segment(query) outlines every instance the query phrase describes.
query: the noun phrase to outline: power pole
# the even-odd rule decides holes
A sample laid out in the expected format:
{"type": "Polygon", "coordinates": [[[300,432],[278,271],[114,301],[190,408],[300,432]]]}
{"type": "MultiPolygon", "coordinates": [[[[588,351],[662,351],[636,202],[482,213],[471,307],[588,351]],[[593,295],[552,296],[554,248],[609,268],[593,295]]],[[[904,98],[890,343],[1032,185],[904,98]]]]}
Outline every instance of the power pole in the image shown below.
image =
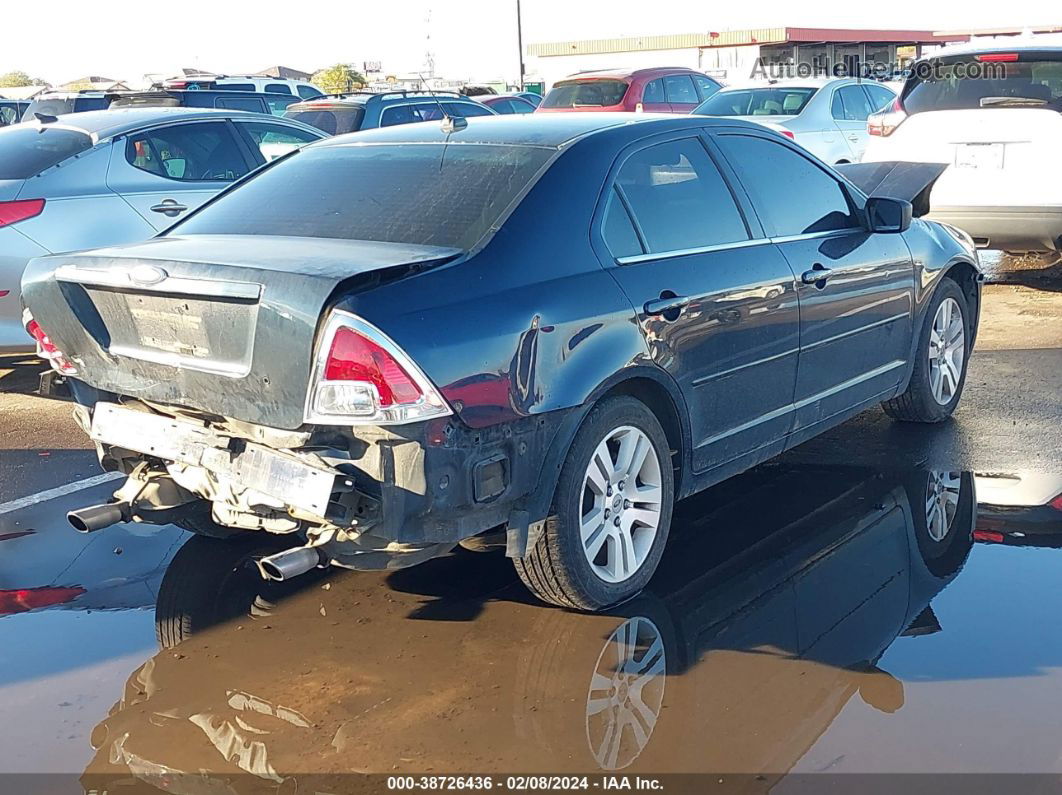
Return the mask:
{"type": "Polygon", "coordinates": [[[524,57],[522,41],[522,28],[521,5],[520,0],[516,0],[517,31],[519,55],[519,87],[522,92],[525,88],[525,84],[524,80],[525,76],[524,57]]]}

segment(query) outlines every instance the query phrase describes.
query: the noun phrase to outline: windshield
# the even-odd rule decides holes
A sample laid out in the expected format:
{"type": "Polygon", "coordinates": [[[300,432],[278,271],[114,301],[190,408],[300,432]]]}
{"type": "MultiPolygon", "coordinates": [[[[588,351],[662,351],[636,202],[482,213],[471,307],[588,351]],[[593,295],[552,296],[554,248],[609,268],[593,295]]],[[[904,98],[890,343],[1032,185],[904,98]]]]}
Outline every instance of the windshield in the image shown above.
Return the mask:
{"type": "Polygon", "coordinates": [[[470,249],[489,232],[555,153],[552,148],[453,143],[310,147],[261,171],[173,229],[179,235],[216,234],[268,235],[351,239],[470,249]]]}
{"type": "Polygon", "coordinates": [[[1019,52],[1008,54],[996,54],[995,57],[1015,57],[1018,61],[980,61],[973,55],[960,56],[919,64],[907,81],[902,100],[906,113],[911,114],[929,111],[1024,106],[1062,110],[1062,53],[1019,52]]]}
{"type": "Polygon", "coordinates": [[[810,87],[788,88],[773,87],[742,90],[726,90],[718,92],[706,100],[693,111],[695,115],[718,116],[759,116],[796,115],[801,112],[818,89],[810,87]]]}
{"type": "Polygon", "coordinates": [[[90,149],[93,144],[90,136],[79,131],[36,125],[18,125],[0,129],[0,180],[27,179],[73,155],[90,149]]]}
{"type": "Polygon", "coordinates": [[[607,107],[617,105],[622,102],[629,85],[625,81],[610,79],[588,80],[556,83],[547,94],[541,103],[542,108],[551,108],[607,107]]]}

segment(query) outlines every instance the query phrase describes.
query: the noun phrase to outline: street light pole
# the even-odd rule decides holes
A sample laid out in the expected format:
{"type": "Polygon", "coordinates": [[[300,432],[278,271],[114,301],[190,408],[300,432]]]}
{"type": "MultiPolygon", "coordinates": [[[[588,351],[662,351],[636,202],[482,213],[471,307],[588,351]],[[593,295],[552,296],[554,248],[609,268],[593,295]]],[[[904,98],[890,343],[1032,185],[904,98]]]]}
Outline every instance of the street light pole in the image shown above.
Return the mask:
{"type": "Polygon", "coordinates": [[[524,57],[522,41],[522,28],[521,5],[520,0],[516,0],[517,33],[519,53],[519,87],[522,92],[525,88],[524,76],[525,77],[524,57]]]}

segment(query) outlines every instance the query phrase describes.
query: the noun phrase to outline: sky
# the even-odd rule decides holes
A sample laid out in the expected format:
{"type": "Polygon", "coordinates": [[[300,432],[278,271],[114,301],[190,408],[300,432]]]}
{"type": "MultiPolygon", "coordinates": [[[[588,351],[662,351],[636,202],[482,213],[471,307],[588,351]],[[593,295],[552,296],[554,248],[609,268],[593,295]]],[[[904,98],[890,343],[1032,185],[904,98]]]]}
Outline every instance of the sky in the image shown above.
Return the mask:
{"type": "MultiPolygon", "coordinates": [[[[46,0],[34,3],[7,2],[0,7],[0,26],[6,32],[0,54],[0,74],[17,68],[55,84],[90,75],[141,82],[145,74],[173,75],[183,66],[230,73],[255,72],[279,64],[309,71],[340,62],[380,61],[387,73],[423,72],[427,51],[434,54],[436,75],[452,79],[517,79],[516,0],[392,0],[371,2],[321,0],[304,6],[287,0],[263,0],[236,3],[231,0],[188,0],[157,4],[116,0],[96,5],[79,0],[46,0]]],[[[760,0],[754,3],[719,0],[522,0],[524,43],[558,40],[783,26],[927,29],[932,30],[1062,24],[1058,0],[1012,0],[1006,3],[946,0],[923,2],[794,2],[790,0],[760,0]]]]}

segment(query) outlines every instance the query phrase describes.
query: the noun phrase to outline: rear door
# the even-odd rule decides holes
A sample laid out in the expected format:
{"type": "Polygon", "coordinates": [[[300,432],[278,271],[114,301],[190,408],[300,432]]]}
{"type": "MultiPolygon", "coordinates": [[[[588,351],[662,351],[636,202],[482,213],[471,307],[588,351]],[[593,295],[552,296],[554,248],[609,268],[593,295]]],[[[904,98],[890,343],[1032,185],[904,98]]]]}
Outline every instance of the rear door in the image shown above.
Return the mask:
{"type": "Polygon", "coordinates": [[[729,185],[732,175],[719,167],[704,137],[689,135],[658,137],[627,150],[615,166],[598,214],[596,245],[606,265],[631,300],[654,362],[672,375],[686,399],[694,442],[693,467],[700,472],[755,451],[765,457],[788,432],[798,356],[798,315],[793,273],[781,252],[767,241],[755,219],[746,219],[745,206],[729,185]]]}
{"type": "Polygon", "coordinates": [[[800,362],[796,383],[794,432],[810,428],[834,415],[885,397],[898,385],[908,357],[911,338],[914,269],[911,256],[901,234],[872,234],[862,227],[860,199],[838,177],[799,148],[769,134],[729,132],[718,136],[719,144],[749,194],[767,233],[782,251],[797,277],[800,300],[800,362]],[[791,187],[800,186],[796,196],[791,187]]]}
{"type": "Polygon", "coordinates": [[[207,121],[168,125],[125,136],[112,147],[111,162],[107,180],[108,186],[119,195],[158,231],[162,231],[213,196],[236,179],[248,173],[257,163],[247,157],[237,141],[235,131],[227,121],[207,121]]]}
{"type": "Polygon", "coordinates": [[[672,112],[690,114],[701,102],[692,78],[688,73],[664,76],[664,85],[668,103],[672,112]]]}
{"type": "Polygon", "coordinates": [[[868,96],[861,85],[851,84],[839,88],[834,93],[831,105],[831,113],[835,125],[843,137],[853,162],[859,162],[866,147],[869,136],[867,132],[867,117],[877,109],[872,105],[868,96]]]}

